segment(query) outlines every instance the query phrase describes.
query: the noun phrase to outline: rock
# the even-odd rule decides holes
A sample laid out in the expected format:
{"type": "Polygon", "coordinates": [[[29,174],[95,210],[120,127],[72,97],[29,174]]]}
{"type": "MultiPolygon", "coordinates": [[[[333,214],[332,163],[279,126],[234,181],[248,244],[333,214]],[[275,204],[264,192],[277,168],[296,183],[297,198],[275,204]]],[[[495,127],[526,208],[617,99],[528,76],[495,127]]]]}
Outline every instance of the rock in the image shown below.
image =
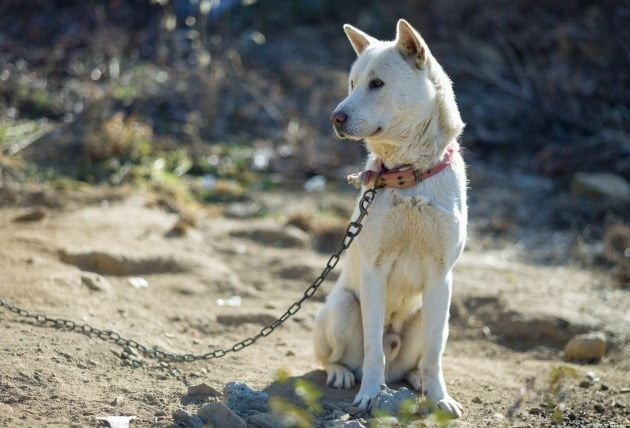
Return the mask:
{"type": "Polygon", "coordinates": [[[606,349],[606,338],[604,334],[600,332],[581,334],[575,336],[565,345],[564,352],[564,359],[567,361],[599,361],[605,353],[606,349]]]}
{"type": "Polygon", "coordinates": [[[381,385],[381,389],[377,396],[373,399],[372,403],[371,413],[373,416],[385,414],[394,415],[400,414],[400,407],[403,402],[410,401],[418,403],[419,399],[417,395],[407,388],[403,387],[398,390],[391,389],[384,385],[381,385]]]}
{"type": "Polygon", "coordinates": [[[245,422],[229,408],[220,402],[212,402],[203,405],[198,411],[197,414],[204,423],[208,424],[214,428],[245,428],[246,426],[245,422]]]}
{"type": "Polygon", "coordinates": [[[605,412],[605,408],[602,404],[598,403],[594,405],[594,409],[599,413],[603,413],[605,412]]]}
{"type": "Polygon", "coordinates": [[[187,396],[206,396],[217,397],[221,395],[221,392],[217,390],[211,386],[205,383],[201,383],[201,384],[190,386],[187,391],[187,396]]]}
{"type": "Polygon", "coordinates": [[[279,227],[261,227],[253,229],[239,230],[231,232],[230,235],[234,237],[250,239],[266,245],[289,248],[299,248],[307,246],[310,241],[309,235],[296,227],[292,226],[279,227]]]}
{"type": "Polygon", "coordinates": [[[533,407],[528,410],[528,413],[534,415],[539,415],[543,412],[542,411],[541,409],[537,407],[533,407]]]}
{"type": "Polygon", "coordinates": [[[104,292],[111,291],[112,287],[110,283],[101,275],[95,273],[89,272],[85,272],[81,274],[81,282],[92,291],[97,291],[104,292]]]}
{"type": "Polygon", "coordinates": [[[472,403],[479,404],[483,403],[481,402],[483,401],[479,398],[481,397],[476,396],[472,399],[472,403]]]}
{"type": "Polygon", "coordinates": [[[603,391],[608,391],[610,388],[608,384],[604,383],[603,382],[600,386],[600,390],[603,391]]]}
{"type": "Polygon", "coordinates": [[[285,426],[277,417],[270,413],[266,412],[256,413],[251,415],[246,419],[246,423],[248,428],[282,428],[285,426]]]}
{"type": "Polygon", "coordinates": [[[610,173],[591,173],[577,172],[572,179],[571,192],[574,196],[585,196],[606,199],[618,203],[625,203],[630,202],[630,183],[624,178],[618,175],[610,173]]]}
{"type": "Polygon", "coordinates": [[[226,402],[228,407],[241,417],[246,417],[257,412],[266,412],[268,409],[268,404],[269,396],[267,393],[250,389],[247,385],[241,382],[230,382],[225,385],[224,394],[226,397],[226,402]]]}
{"type": "Polygon", "coordinates": [[[590,388],[588,387],[592,386],[592,382],[588,380],[582,380],[579,384],[580,387],[585,388],[590,388]]]}
{"type": "Polygon", "coordinates": [[[17,216],[12,220],[15,222],[31,222],[38,221],[42,219],[46,216],[46,211],[41,208],[32,208],[24,213],[17,216]]]}

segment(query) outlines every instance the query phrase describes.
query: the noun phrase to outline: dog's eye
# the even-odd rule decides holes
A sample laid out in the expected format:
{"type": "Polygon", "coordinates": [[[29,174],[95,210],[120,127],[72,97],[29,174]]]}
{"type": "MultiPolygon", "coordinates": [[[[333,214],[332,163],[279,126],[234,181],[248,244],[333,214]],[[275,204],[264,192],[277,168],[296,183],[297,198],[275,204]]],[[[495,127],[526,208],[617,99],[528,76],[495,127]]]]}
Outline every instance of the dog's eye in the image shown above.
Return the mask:
{"type": "Polygon", "coordinates": [[[380,88],[384,86],[384,82],[381,80],[377,78],[372,80],[369,83],[369,88],[372,89],[376,89],[380,88]]]}

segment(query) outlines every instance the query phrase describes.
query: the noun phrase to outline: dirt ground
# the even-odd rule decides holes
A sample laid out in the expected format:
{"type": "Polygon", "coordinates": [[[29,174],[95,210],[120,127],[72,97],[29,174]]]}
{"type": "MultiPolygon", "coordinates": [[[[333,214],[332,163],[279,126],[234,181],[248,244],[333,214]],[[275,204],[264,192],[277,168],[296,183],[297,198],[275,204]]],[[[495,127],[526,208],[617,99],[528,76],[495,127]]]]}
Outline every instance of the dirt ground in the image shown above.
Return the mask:
{"type": "MultiPolygon", "coordinates": [[[[228,218],[209,211],[195,213],[201,220],[180,237],[172,230],[179,215],[163,208],[155,196],[137,190],[93,189],[44,195],[44,199],[64,201],[59,208],[46,208],[42,220],[15,222],[26,208],[18,206],[0,208],[0,297],[27,309],[115,330],[142,343],[175,352],[198,353],[232,345],[236,341],[253,334],[284,311],[316,275],[328,256],[314,249],[308,234],[285,223],[295,213],[312,213],[325,208],[347,213],[353,204],[351,194],[272,194],[262,200],[271,214],[255,218],[228,218]],[[221,305],[221,300],[237,295],[242,298],[240,306],[221,305]],[[134,288],[128,278],[144,277],[149,287],[134,288]]],[[[477,246],[473,235],[469,249],[456,267],[450,338],[445,355],[445,373],[451,394],[465,406],[465,416],[454,424],[462,427],[553,426],[552,412],[544,408],[545,396],[553,387],[548,379],[555,366],[573,367],[578,375],[562,380],[552,394],[562,405],[561,426],[628,426],[628,391],[630,376],[627,342],[629,294],[611,285],[609,277],[567,266],[546,266],[523,263],[512,251],[477,246]],[[573,365],[562,362],[561,347],[574,333],[593,330],[606,332],[610,349],[600,364],[573,365]]],[[[325,296],[321,290],[299,313],[271,335],[244,351],[216,360],[157,367],[155,362],[124,353],[122,347],[77,333],[35,325],[0,309],[0,426],[98,426],[97,417],[113,415],[137,416],[130,426],[172,426],[174,410],[183,409],[194,414],[204,400],[187,396],[187,386],[204,382],[221,391],[226,382],[237,381],[299,403],[289,383],[275,382],[275,372],[285,368],[291,377],[303,377],[323,392],[322,402],[349,406],[355,391],[339,392],[325,387],[323,374],[312,355],[311,336],[314,317],[325,296]]],[[[329,426],[332,417],[327,410],[314,418],[317,426],[329,426]]]]}

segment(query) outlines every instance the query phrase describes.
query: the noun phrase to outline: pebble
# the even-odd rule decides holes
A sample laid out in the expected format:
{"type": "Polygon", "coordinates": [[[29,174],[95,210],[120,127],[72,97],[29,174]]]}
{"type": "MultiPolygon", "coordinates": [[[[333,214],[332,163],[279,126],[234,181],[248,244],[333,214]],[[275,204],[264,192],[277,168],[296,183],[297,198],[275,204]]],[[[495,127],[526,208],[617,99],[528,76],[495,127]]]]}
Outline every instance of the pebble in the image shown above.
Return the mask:
{"type": "Polygon", "coordinates": [[[610,388],[608,384],[604,383],[603,382],[600,386],[600,390],[603,391],[608,391],[610,388]]]}
{"type": "Polygon", "coordinates": [[[564,359],[567,361],[599,361],[605,353],[606,349],[606,339],[604,334],[600,332],[595,333],[581,334],[575,336],[565,345],[564,352],[564,359]]]}
{"type": "Polygon", "coordinates": [[[586,374],[587,379],[592,382],[596,382],[600,381],[600,378],[592,371],[588,371],[586,374]]]}
{"type": "Polygon", "coordinates": [[[591,382],[588,380],[582,380],[581,382],[580,380],[579,386],[583,388],[590,388],[588,387],[592,386],[592,382],[591,382]]]}
{"type": "Polygon", "coordinates": [[[594,409],[599,413],[603,413],[605,412],[605,408],[602,404],[598,403],[594,405],[594,409]]]}
{"type": "Polygon", "coordinates": [[[245,428],[246,424],[240,417],[224,404],[220,402],[212,402],[203,405],[198,411],[197,414],[203,422],[215,428],[245,428]]]}
{"type": "Polygon", "coordinates": [[[472,399],[472,403],[480,404],[482,403],[482,399],[481,401],[480,397],[477,396],[472,399]]]}
{"type": "Polygon", "coordinates": [[[542,411],[541,409],[537,407],[533,407],[528,410],[528,413],[534,415],[539,415],[543,412],[542,411]]]}
{"type": "Polygon", "coordinates": [[[187,396],[207,396],[216,397],[221,395],[221,392],[217,390],[211,386],[205,383],[201,383],[201,384],[190,386],[187,391],[187,396]]]}
{"type": "Polygon", "coordinates": [[[253,390],[244,383],[240,382],[230,382],[226,384],[223,392],[226,397],[227,406],[238,415],[241,417],[246,417],[257,412],[266,412],[269,396],[267,393],[260,391],[253,390]]]}

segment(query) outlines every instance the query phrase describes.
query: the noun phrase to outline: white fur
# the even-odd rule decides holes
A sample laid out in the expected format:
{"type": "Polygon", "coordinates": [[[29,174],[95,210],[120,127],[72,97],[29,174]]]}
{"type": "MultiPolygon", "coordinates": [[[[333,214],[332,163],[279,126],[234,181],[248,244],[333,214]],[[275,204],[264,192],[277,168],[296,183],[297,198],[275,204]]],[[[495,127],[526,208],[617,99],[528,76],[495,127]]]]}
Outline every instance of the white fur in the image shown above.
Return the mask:
{"type": "MultiPolygon", "coordinates": [[[[354,402],[363,409],[367,409],[383,383],[406,380],[416,389],[420,389],[442,409],[457,416],[461,416],[461,405],[448,395],[442,372],[442,355],[448,334],[448,317],[452,285],[452,270],[465,245],[467,218],[465,165],[460,154],[455,152],[451,166],[425,181],[406,189],[380,188],[365,218],[363,230],[348,251],[344,268],[337,283],[317,317],[314,336],[315,352],[328,374],[328,383],[335,387],[350,388],[360,379],[361,385],[354,402]]],[[[421,36],[403,19],[397,25],[397,39],[391,42],[378,41],[348,24],[344,28],[358,56],[350,72],[351,89],[335,111],[347,114],[346,122],[335,126],[336,133],[342,137],[365,140],[372,159],[376,156],[389,168],[411,163],[426,171],[441,160],[449,143],[454,142],[463,128],[449,79],[432,55],[421,36]],[[384,82],[383,87],[370,89],[370,81],[377,78],[384,82]]],[[[358,216],[358,206],[352,217],[358,216]]]]}

